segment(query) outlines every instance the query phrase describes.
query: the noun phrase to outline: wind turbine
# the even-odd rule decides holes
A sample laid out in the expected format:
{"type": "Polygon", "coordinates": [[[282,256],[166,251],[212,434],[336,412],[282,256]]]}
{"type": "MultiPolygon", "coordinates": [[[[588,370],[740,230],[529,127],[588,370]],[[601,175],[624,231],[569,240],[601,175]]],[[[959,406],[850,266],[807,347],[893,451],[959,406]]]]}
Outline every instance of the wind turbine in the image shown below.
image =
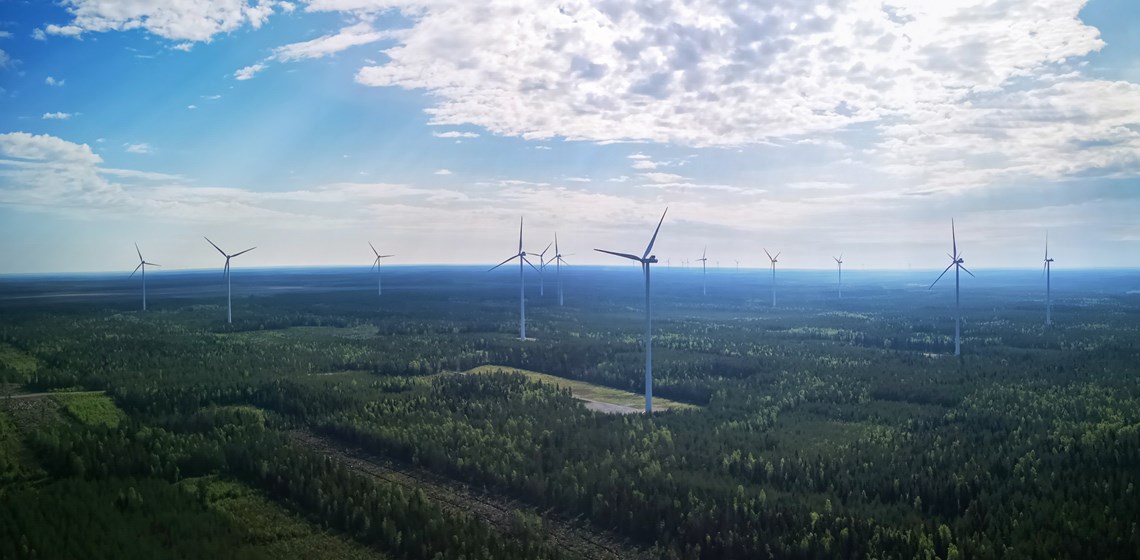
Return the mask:
{"type": "Polygon", "coordinates": [[[557,233],[555,233],[555,237],[554,244],[555,254],[549,262],[554,262],[556,266],[556,274],[559,304],[559,305],[563,307],[563,291],[560,273],[560,264],[566,264],[558,247],[557,233]]]}
{"type": "Polygon", "coordinates": [[[523,249],[523,219],[520,217],[520,231],[518,253],[512,256],[487,271],[490,272],[515,259],[519,259],[520,275],[520,340],[526,341],[525,329],[526,325],[525,318],[525,286],[523,273],[524,269],[523,264],[524,262],[529,265],[537,271],[539,270],[526,258],[527,254],[523,249]]]}
{"type": "Polygon", "coordinates": [[[146,311],[146,295],[145,272],[145,268],[147,265],[152,266],[161,266],[154,263],[149,263],[144,260],[136,242],[135,246],[140,260],[140,263],[132,273],[128,279],[134,276],[133,275],[141,270],[143,302],[142,310],[146,311]]]}
{"type": "Polygon", "coordinates": [[[235,257],[257,248],[253,247],[231,255],[226,253],[210,240],[204,237],[214,248],[226,258],[223,272],[227,285],[227,323],[232,323],[232,302],[230,260],[235,257]]]}
{"type": "Polygon", "coordinates": [[[975,277],[970,271],[963,266],[964,261],[957,249],[956,244],[956,236],[954,222],[952,218],[952,243],[953,255],[948,255],[952,259],[950,264],[928,289],[932,289],[950,268],[955,268],[955,286],[956,308],[955,343],[955,356],[960,356],[960,324],[961,320],[960,303],[960,271],[966,271],[971,277],[975,277]]]}
{"type": "Polygon", "coordinates": [[[380,255],[373,245],[369,241],[369,246],[374,251],[375,258],[369,270],[376,269],[378,276],[378,295],[382,295],[381,263],[381,259],[386,258],[393,257],[396,255],[380,255]]]}
{"type": "Polygon", "coordinates": [[[734,259],[734,260],[736,264],[736,272],[739,273],[740,263],[740,261],[734,259]]]}
{"type": "Polygon", "coordinates": [[[551,242],[539,255],[540,257],[540,264],[538,268],[540,276],[540,297],[544,295],[544,270],[548,262],[544,258],[545,253],[549,250],[552,244],[551,242]]]}
{"type": "Polygon", "coordinates": [[[842,265],[843,263],[842,258],[842,254],[838,257],[833,257],[837,264],[838,268],[838,296],[841,300],[842,296],[842,265]]]}
{"type": "Polygon", "coordinates": [[[702,262],[702,289],[703,295],[707,295],[707,270],[706,266],[707,262],[707,244],[702,252],[702,256],[698,261],[702,262]]]}
{"type": "Polygon", "coordinates": [[[645,307],[646,313],[645,336],[645,409],[646,413],[652,413],[652,334],[650,288],[650,266],[658,261],[655,255],[650,255],[651,251],[668,208],[666,208],[645,251],[641,257],[632,254],[622,253],[599,249],[594,250],[625,258],[639,262],[642,267],[645,279],[645,307]]]}
{"type": "Polygon", "coordinates": [[[778,258],[781,253],[779,251],[774,258],[765,248],[764,250],[770,260],[772,273],[772,306],[775,307],[776,305],[775,279],[776,269],[776,265],[778,261],[778,258]]]}
{"type": "MultiPolygon", "coordinates": [[[[1045,254],[1043,272],[1046,277],[1047,294],[1046,305],[1046,326],[1051,326],[1051,264],[1054,260],[1048,256],[1048,231],[1046,237],[1045,254]]],[[[145,297],[144,299],[144,310],[145,308],[145,297]]]]}

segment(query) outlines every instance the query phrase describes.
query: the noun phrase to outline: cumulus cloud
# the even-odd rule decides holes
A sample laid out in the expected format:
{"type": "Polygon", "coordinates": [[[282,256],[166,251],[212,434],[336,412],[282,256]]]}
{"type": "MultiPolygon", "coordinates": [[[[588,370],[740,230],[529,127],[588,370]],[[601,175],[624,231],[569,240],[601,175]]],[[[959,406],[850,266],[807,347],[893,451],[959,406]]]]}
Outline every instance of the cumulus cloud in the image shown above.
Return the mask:
{"type": "Polygon", "coordinates": [[[153,148],[147,143],[138,143],[134,144],[128,143],[124,143],[124,148],[128,153],[141,154],[148,154],[153,152],[153,148]]]}
{"type": "Polygon", "coordinates": [[[639,175],[653,183],[675,183],[684,179],[684,177],[680,175],[660,172],[646,172],[639,175]]]}
{"type": "Polygon", "coordinates": [[[103,162],[101,157],[94,153],[87,144],[77,144],[49,135],[36,135],[22,132],[0,134],[0,155],[21,160],[42,161],[50,161],[66,163],[77,163],[93,165],[103,162]]]}
{"type": "Polygon", "coordinates": [[[65,120],[70,119],[73,115],[72,113],[58,112],[50,112],[42,114],[42,119],[47,120],[65,120]]]}
{"type": "Polygon", "coordinates": [[[435,170],[434,174],[444,176],[448,175],[452,175],[451,171],[447,169],[440,169],[436,171],[435,170]]]}
{"type": "Polygon", "coordinates": [[[65,80],[58,80],[51,76],[47,76],[45,79],[45,84],[49,86],[57,87],[61,87],[65,84],[65,80]]]}
{"type": "Polygon", "coordinates": [[[49,24],[42,29],[48,35],[78,37],[85,33],[93,33],[141,29],[165,39],[189,42],[210,42],[215,35],[232,31],[244,25],[259,28],[273,12],[274,2],[259,0],[204,0],[165,2],[123,2],[115,0],[69,0],[64,3],[72,21],[65,25],[49,24]]]}

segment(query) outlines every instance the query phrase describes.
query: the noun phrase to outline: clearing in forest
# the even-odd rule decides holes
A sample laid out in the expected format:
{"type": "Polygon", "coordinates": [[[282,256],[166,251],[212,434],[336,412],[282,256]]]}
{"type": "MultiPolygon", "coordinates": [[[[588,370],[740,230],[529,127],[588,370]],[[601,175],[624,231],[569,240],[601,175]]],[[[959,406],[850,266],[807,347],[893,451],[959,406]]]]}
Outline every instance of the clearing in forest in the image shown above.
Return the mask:
{"type": "MultiPolygon", "coordinates": [[[[492,373],[499,371],[506,373],[520,373],[535,381],[570,389],[574,397],[585,402],[588,408],[604,413],[632,413],[641,412],[644,408],[644,395],[580,381],[567,379],[547,374],[503,366],[485,365],[464,372],[469,374],[492,373]]],[[[670,400],[659,397],[653,397],[653,407],[654,411],[692,409],[700,408],[695,405],[670,400]]]]}
{"type": "Polygon", "coordinates": [[[110,427],[117,426],[120,420],[126,416],[107,395],[99,393],[60,393],[51,397],[59,402],[70,415],[83,424],[92,425],[104,425],[110,427]]]}

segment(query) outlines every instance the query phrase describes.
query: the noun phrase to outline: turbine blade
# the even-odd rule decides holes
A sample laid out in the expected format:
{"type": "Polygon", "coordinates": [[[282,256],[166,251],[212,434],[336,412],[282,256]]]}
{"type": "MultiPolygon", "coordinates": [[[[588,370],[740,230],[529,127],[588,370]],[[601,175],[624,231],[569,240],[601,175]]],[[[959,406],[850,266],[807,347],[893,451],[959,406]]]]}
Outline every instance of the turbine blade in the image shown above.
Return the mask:
{"type": "Polygon", "coordinates": [[[370,273],[373,269],[374,271],[378,265],[379,259],[379,257],[376,257],[372,262],[372,264],[370,268],[370,273]]]}
{"type": "Polygon", "coordinates": [[[974,277],[976,278],[973,273],[960,264],[959,263],[959,268],[964,271],[972,277],[974,277]]]}
{"type": "Polygon", "coordinates": [[[370,241],[368,244],[373,251],[376,256],[378,257],[379,255],[378,251],[375,248],[371,243],[370,241]]]}
{"type": "Polygon", "coordinates": [[[396,256],[397,255],[391,254],[387,255],[379,255],[376,257],[380,259],[387,258],[388,258],[396,256]]]}
{"type": "Polygon", "coordinates": [[[224,267],[223,272],[223,278],[227,277],[229,273],[230,267],[230,257],[227,257],[224,267]]]}
{"type": "Polygon", "coordinates": [[[661,226],[664,218],[668,210],[668,206],[663,213],[658,225],[648,245],[642,258],[643,260],[649,256],[661,226]]]}
{"type": "Polygon", "coordinates": [[[160,267],[161,265],[154,263],[146,262],[141,263],[150,266],[155,266],[160,267]]]}
{"type": "Polygon", "coordinates": [[[782,252],[778,252],[774,258],[774,260],[778,260],[779,256],[783,253],[782,252]]]}
{"type": "Polygon", "coordinates": [[[217,251],[228,258],[229,256],[223,251],[215,244],[211,241],[208,238],[204,237],[217,251]]]}
{"type": "Polygon", "coordinates": [[[234,254],[234,255],[229,256],[232,258],[256,249],[256,247],[252,247],[250,248],[245,250],[234,254]]]}
{"type": "Polygon", "coordinates": [[[928,289],[932,289],[937,283],[956,263],[951,263],[930,286],[928,289]]]}
{"type": "Polygon", "coordinates": [[[952,217],[952,234],[953,252],[956,257],[958,253],[956,246],[956,235],[954,221],[952,217]]]}
{"type": "Polygon", "coordinates": [[[772,256],[771,255],[767,250],[765,247],[764,251],[770,260],[772,260],[772,256]]]}
{"type": "Polygon", "coordinates": [[[706,245],[703,250],[702,255],[702,260],[706,260],[705,257],[707,257],[707,245],[706,245]]]}
{"type": "Polygon", "coordinates": [[[522,244],[523,246],[523,219],[524,218],[520,217],[520,228],[519,245],[518,252],[520,255],[523,251],[522,244]]]}
{"type": "Polygon", "coordinates": [[[135,273],[137,273],[139,269],[144,265],[140,262],[128,278],[129,279],[133,277],[135,273]]]}
{"type": "Polygon", "coordinates": [[[529,265],[537,272],[540,272],[539,269],[524,256],[525,257],[521,257],[523,261],[524,262],[529,265]]]}
{"type": "Polygon", "coordinates": [[[140,262],[144,261],[143,256],[142,258],[141,252],[138,247],[137,243],[135,243],[136,251],[138,254],[140,261],[140,262]]]}
{"type": "Polygon", "coordinates": [[[520,256],[521,255],[517,254],[503,261],[497,265],[489,269],[488,272],[492,271],[511,261],[520,256]]]}
{"type": "Polygon", "coordinates": [[[642,262],[643,258],[630,254],[610,251],[606,250],[598,249],[594,249],[596,251],[613,255],[622,257],[640,262],[642,262]]]}
{"type": "Polygon", "coordinates": [[[1048,257],[1048,231],[1047,229],[1046,236],[1045,253],[1045,257],[1044,257],[1047,261],[1048,257]]]}
{"type": "Polygon", "coordinates": [[[559,256],[560,252],[558,246],[558,242],[557,233],[555,232],[554,238],[555,254],[559,256]]]}
{"type": "Polygon", "coordinates": [[[540,253],[539,252],[540,257],[544,256],[546,252],[550,249],[553,244],[554,243],[549,243],[547,247],[540,253]]]}

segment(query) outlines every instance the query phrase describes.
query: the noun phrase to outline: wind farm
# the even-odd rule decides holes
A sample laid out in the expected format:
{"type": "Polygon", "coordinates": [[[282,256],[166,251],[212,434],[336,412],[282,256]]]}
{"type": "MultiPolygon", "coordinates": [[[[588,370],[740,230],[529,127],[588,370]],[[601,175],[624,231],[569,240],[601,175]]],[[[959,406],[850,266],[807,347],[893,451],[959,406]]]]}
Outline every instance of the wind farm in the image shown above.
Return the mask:
{"type": "Polygon", "coordinates": [[[611,560],[1064,560],[1140,558],[1140,150],[1140,13],[1133,0],[922,2],[525,2],[196,0],[192,2],[65,1],[12,3],[0,26],[0,393],[0,559],[611,560]]]}

